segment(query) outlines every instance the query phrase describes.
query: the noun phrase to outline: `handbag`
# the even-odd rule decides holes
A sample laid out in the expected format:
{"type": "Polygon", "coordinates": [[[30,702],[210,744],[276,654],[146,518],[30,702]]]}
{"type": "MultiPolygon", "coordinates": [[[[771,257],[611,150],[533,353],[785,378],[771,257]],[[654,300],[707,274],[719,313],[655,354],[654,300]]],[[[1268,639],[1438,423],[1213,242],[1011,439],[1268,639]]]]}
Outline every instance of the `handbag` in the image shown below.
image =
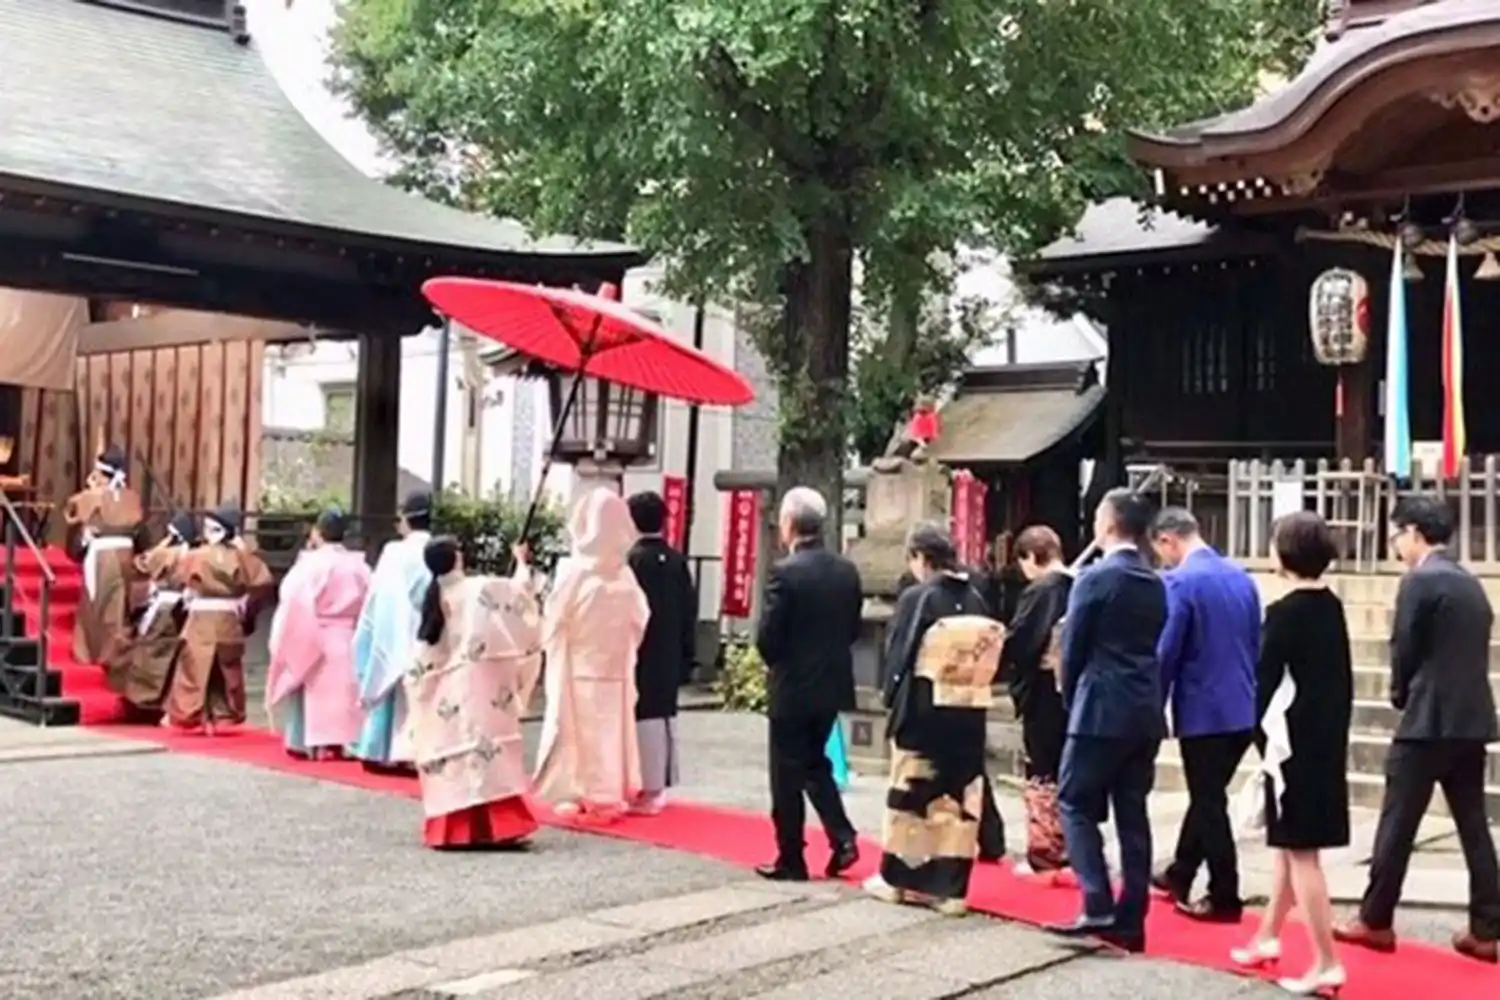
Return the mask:
{"type": "Polygon", "coordinates": [[[1231,812],[1237,839],[1247,835],[1265,830],[1267,824],[1265,783],[1266,777],[1262,766],[1257,766],[1235,795],[1231,805],[1231,812]]]}

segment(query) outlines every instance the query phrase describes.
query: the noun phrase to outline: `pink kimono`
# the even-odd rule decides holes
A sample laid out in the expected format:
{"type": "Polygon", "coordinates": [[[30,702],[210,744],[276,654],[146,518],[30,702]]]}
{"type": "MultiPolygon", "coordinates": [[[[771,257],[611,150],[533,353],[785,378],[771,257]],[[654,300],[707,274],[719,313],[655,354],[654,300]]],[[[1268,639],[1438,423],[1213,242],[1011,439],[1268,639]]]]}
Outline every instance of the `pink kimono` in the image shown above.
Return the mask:
{"type": "Polygon", "coordinates": [[[352,646],[355,627],[372,575],[362,554],[333,543],[302,553],[283,582],[269,640],[271,659],[266,692],[267,705],[290,753],[337,757],[358,738],[363,719],[352,663],[352,646]]]}
{"type": "Polygon", "coordinates": [[[526,839],[538,826],[524,799],[527,783],[521,721],[541,667],[541,616],[534,594],[518,580],[465,576],[459,570],[438,579],[445,627],[437,644],[418,643],[414,664],[404,679],[412,747],[418,771],[425,815],[424,843],[438,849],[512,844],[526,839]]]}
{"type": "Polygon", "coordinates": [[[624,499],[601,487],[584,496],[575,507],[568,526],[573,543],[571,557],[559,564],[556,581],[544,611],[543,642],[546,654],[545,679],[546,708],[535,782],[538,793],[564,815],[586,812],[606,820],[620,815],[640,788],[640,765],[635,723],[635,661],[649,616],[648,602],[626,560],[637,535],[624,499]]]}

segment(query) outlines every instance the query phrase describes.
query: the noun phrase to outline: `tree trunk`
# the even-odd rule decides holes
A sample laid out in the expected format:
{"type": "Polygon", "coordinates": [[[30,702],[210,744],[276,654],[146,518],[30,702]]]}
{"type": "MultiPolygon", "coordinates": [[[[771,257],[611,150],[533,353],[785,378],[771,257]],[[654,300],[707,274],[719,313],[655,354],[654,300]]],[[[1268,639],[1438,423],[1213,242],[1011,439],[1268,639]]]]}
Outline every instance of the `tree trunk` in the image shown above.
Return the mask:
{"type": "Polygon", "coordinates": [[[808,260],[789,265],[785,275],[785,315],[780,337],[782,357],[778,365],[781,416],[778,458],[778,498],[794,486],[809,486],[823,495],[829,505],[828,545],[840,547],[843,505],[843,473],[846,460],[850,325],[853,283],[853,250],[845,227],[829,223],[807,234],[808,260]]]}

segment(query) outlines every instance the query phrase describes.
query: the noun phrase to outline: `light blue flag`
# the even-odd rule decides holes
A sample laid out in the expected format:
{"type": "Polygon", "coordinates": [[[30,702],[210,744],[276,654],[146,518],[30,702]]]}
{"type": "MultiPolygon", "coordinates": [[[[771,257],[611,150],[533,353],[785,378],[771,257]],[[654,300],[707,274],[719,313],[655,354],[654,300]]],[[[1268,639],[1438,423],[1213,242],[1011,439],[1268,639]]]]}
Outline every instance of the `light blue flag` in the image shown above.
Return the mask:
{"type": "Polygon", "coordinates": [[[1411,436],[1408,399],[1409,394],[1408,338],[1403,245],[1398,238],[1393,253],[1389,295],[1389,315],[1387,329],[1386,364],[1384,382],[1384,461],[1386,474],[1406,480],[1411,474],[1411,436]]]}
{"type": "Polygon", "coordinates": [[[835,781],[841,791],[847,790],[850,782],[850,773],[842,719],[836,721],[827,743],[825,753],[831,763],[835,781]]]}

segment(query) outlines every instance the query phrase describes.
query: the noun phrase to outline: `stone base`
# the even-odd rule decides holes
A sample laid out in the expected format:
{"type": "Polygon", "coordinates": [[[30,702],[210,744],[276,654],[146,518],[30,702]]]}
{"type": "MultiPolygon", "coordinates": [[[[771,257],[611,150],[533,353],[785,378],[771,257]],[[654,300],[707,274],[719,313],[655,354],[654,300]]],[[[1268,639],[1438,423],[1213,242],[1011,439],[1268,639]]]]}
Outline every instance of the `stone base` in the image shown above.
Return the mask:
{"type": "Polygon", "coordinates": [[[890,766],[890,748],[887,736],[887,712],[882,704],[879,692],[871,688],[859,687],[856,691],[856,708],[843,716],[850,767],[854,773],[864,776],[886,776],[890,766]]]}

